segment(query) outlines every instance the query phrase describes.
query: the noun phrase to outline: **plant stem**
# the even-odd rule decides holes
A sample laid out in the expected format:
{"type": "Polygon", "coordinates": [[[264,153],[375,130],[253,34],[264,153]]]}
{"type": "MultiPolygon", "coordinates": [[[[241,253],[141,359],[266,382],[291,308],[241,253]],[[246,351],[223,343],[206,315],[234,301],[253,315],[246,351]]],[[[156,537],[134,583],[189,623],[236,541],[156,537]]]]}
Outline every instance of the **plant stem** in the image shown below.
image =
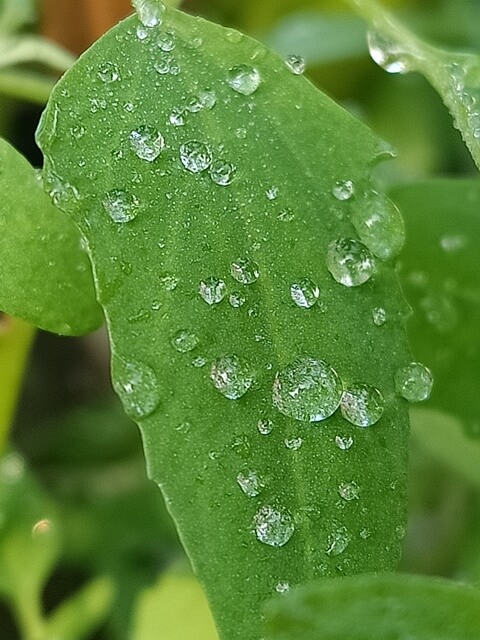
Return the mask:
{"type": "Polygon", "coordinates": [[[20,100],[24,100],[39,105],[44,106],[48,100],[50,94],[56,83],[56,79],[52,77],[31,72],[11,71],[0,71],[0,94],[20,100]]]}
{"type": "Polygon", "coordinates": [[[14,604],[15,616],[20,628],[23,640],[45,640],[46,632],[46,624],[41,611],[41,607],[36,593],[28,594],[24,592],[16,598],[14,604]]]}

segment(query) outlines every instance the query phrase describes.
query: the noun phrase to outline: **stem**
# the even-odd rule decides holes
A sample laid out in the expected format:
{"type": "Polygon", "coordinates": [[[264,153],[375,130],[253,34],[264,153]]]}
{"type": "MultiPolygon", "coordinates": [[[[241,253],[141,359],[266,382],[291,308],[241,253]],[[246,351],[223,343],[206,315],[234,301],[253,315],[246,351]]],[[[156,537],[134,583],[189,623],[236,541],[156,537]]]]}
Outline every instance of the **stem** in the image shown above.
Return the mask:
{"type": "Polygon", "coordinates": [[[36,593],[30,594],[23,592],[17,596],[14,603],[15,617],[20,627],[23,640],[44,640],[46,636],[46,624],[41,611],[41,607],[36,593]]]}
{"type": "Polygon", "coordinates": [[[12,423],[18,400],[21,385],[28,355],[35,333],[34,327],[24,321],[1,314],[0,336],[0,457],[4,454],[7,447],[12,423]]]}
{"type": "Polygon", "coordinates": [[[13,98],[30,102],[43,106],[45,105],[56,83],[56,79],[45,75],[37,74],[32,72],[10,71],[0,71],[0,94],[13,98]]]}

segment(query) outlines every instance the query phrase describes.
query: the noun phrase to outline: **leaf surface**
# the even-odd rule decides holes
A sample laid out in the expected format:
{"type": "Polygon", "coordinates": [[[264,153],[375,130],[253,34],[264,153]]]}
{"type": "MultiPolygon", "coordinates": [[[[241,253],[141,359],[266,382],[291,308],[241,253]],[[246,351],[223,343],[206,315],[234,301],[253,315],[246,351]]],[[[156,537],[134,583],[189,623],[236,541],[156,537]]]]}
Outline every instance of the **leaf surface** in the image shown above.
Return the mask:
{"type": "Polygon", "coordinates": [[[477,636],[480,625],[480,593],[477,589],[445,580],[406,575],[386,575],[382,576],[365,576],[314,584],[301,588],[268,605],[267,640],[362,640],[381,638],[385,640],[396,640],[400,638],[420,638],[424,640],[471,640],[477,636]]]}
{"type": "Polygon", "coordinates": [[[87,255],[81,245],[80,234],[68,217],[54,207],[40,185],[34,169],[15,149],[4,140],[0,140],[0,192],[2,196],[0,203],[0,309],[9,314],[23,319],[45,330],[67,335],[85,334],[99,327],[103,320],[103,314],[96,300],[91,268],[87,255]]]}
{"type": "MultiPolygon", "coordinates": [[[[406,311],[392,266],[376,259],[372,279],[357,288],[337,284],[326,267],[327,246],[342,237],[356,238],[351,216],[362,217],[377,198],[370,177],[371,166],[385,155],[385,147],[364,127],[299,76],[292,74],[278,57],[244,36],[167,8],[161,30],[143,28],[135,17],[124,21],[97,43],[60,82],[47,107],[38,137],[46,157],[45,177],[50,187],[61,184],[66,196],[62,204],[88,239],[99,298],[105,310],[113,349],[113,381],[127,411],[141,425],[150,477],[161,486],[195,570],[205,588],[222,638],[260,638],[261,603],[285,583],[298,584],[314,577],[370,571],[396,566],[404,523],[407,422],[407,404],[394,396],[393,379],[396,369],[409,361],[403,320],[406,311]],[[345,421],[338,412],[325,422],[308,423],[282,414],[272,405],[272,388],[276,372],[292,365],[298,356],[324,360],[335,368],[345,386],[359,381],[377,386],[385,398],[385,414],[372,429],[360,429],[345,421]],[[296,306],[290,294],[291,285],[307,276],[320,287],[320,301],[311,308],[296,306]],[[247,96],[231,88],[232,68],[243,64],[257,68],[261,84],[247,96]],[[351,201],[340,201],[331,194],[336,181],[353,180],[357,193],[351,201]],[[379,328],[371,319],[375,307],[387,307],[392,320],[379,328]],[[195,141],[208,146],[194,163],[183,147],[195,141]],[[216,384],[236,401],[223,396],[211,381],[212,363],[216,363],[216,384]],[[82,126],[82,140],[73,140],[69,132],[82,126]],[[231,184],[220,184],[231,170],[236,166],[231,184]],[[148,145],[138,145],[139,136],[148,133],[148,145]],[[209,291],[209,277],[223,281],[209,291]],[[257,263],[244,270],[239,258],[257,263]],[[234,371],[222,370],[226,356],[234,371]]],[[[401,222],[381,238],[389,248],[398,245],[402,235],[401,222]]]]}

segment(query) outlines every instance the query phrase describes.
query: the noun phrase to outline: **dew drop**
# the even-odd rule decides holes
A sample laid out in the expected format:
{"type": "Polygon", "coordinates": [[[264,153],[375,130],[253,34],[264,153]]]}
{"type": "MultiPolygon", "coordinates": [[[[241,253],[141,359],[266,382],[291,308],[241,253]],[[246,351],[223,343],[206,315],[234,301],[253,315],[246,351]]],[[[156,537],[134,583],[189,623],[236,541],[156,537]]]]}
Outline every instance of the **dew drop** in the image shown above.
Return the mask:
{"type": "Polygon", "coordinates": [[[231,88],[238,93],[248,96],[254,93],[258,88],[261,83],[261,77],[258,70],[248,65],[242,64],[231,68],[228,73],[227,80],[231,88]]]}
{"type": "Polygon", "coordinates": [[[210,110],[214,108],[217,102],[217,98],[216,93],[212,90],[203,90],[199,92],[199,100],[203,108],[210,110]]]}
{"type": "Polygon", "coordinates": [[[370,279],[374,270],[374,259],[372,255],[365,245],[358,241],[353,239],[343,238],[330,243],[327,253],[327,267],[334,279],[339,283],[349,287],[359,286],[370,279]]]}
{"type": "Polygon", "coordinates": [[[236,167],[232,163],[226,162],[222,160],[217,160],[212,163],[210,170],[210,174],[212,181],[216,184],[220,186],[227,186],[232,183],[235,176],[236,171],[236,167]]]}
{"type": "Polygon", "coordinates": [[[169,274],[163,274],[159,279],[162,286],[166,291],[174,291],[177,287],[179,282],[179,278],[173,275],[169,274]]]}
{"type": "Polygon", "coordinates": [[[332,188],[332,193],[335,198],[340,201],[346,201],[351,199],[355,193],[355,189],[353,181],[349,180],[344,181],[340,181],[336,182],[332,188]]]}
{"type": "Polygon", "coordinates": [[[203,356],[196,356],[192,361],[192,365],[196,368],[201,368],[205,366],[207,361],[206,360],[203,356]]]}
{"type": "Polygon", "coordinates": [[[260,419],[257,424],[257,428],[258,430],[261,435],[267,435],[271,434],[274,428],[274,424],[272,420],[268,419],[260,419]]]}
{"type": "Polygon", "coordinates": [[[274,547],[282,547],[289,541],[293,534],[295,529],[293,519],[289,513],[280,511],[268,505],[260,508],[255,515],[254,520],[255,533],[257,538],[261,543],[274,547]]]}
{"type": "Polygon", "coordinates": [[[154,370],[148,365],[142,362],[134,360],[126,361],[118,357],[114,356],[112,360],[113,384],[115,390],[119,396],[125,411],[129,416],[135,420],[144,419],[153,413],[157,408],[160,401],[159,384],[154,370]]]}
{"type": "Polygon", "coordinates": [[[133,0],[132,3],[136,11],[140,21],[144,27],[151,28],[159,26],[162,24],[165,11],[165,6],[161,0],[133,0]]]}
{"type": "Polygon", "coordinates": [[[185,116],[184,118],[185,111],[183,107],[174,107],[171,112],[169,116],[169,121],[171,125],[177,127],[185,125],[185,116]]]}
{"type": "Polygon", "coordinates": [[[113,189],[107,193],[103,201],[103,207],[112,220],[117,223],[125,223],[130,222],[136,218],[138,214],[140,204],[138,198],[133,194],[120,189],[113,189]]]}
{"type": "Polygon", "coordinates": [[[161,75],[166,75],[171,73],[174,62],[172,56],[165,54],[158,56],[153,66],[156,72],[161,75]]]}
{"type": "Polygon", "coordinates": [[[376,192],[372,192],[366,202],[365,208],[359,207],[352,212],[352,222],[360,239],[371,252],[382,260],[388,260],[398,255],[405,242],[405,229],[402,217],[396,205],[388,198],[376,192]]]}
{"type": "Polygon", "coordinates": [[[279,194],[279,188],[275,186],[271,186],[266,192],[266,196],[268,200],[273,201],[277,199],[279,194]]]}
{"type": "Polygon", "coordinates": [[[244,494],[249,497],[257,497],[261,492],[264,486],[263,482],[261,480],[256,472],[250,470],[246,473],[240,472],[237,476],[237,482],[244,494]]]}
{"type": "Polygon", "coordinates": [[[343,391],[342,383],[336,371],[326,362],[308,357],[300,357],[276,374],[273,386],[273,405],[282,413],[297,420],[311,422],[316,422],[324,420],[331,416],[339,406],[343,391]]]}
{"type": "Polygon", "coordinates": [[[377,326],[381,326],[385,324],[387,319],[387,317],[385,309],[381,307],[377,307],[373,309],[372,314],[373,323],[377,326]]]}
{"type": "Polygon", "coordinates": [[[235,130],[235,134],[238,139],[245,139],[247,135],[247,130],[244,128],[241,127],[235,130]]]}
{"type": "Polygon", "coordinates": [[[189,352],[193,350],[198,346],[199,342],[198,337],[194,334],[190,332],[185,330],[179,331],[172,337],[170,341],[175,350],[181,353],[185,353],[189,352]]]}
{"type": "Polygon", "coordinates": [[[234,308],[239,308],[243,306],[244,305],[246,301],[246,297],[242,294],[238,292],[233,292],[229,297],[229,301],[230,305],[234,308]]]}
{"type": "Polygon", "coordinates": [[[341,498],[346,501],[350,501],[354,500],[359,499],[359,489],[358,485],[354,482],[347,483],[342,483],[339,485],[338,492],[341,498]]]}
{"type": "Polygon", "coordinates": [[[410,402],[419,402],[427,400],[430,396],[433,384],[433,377],[431,371],[421,363],[413,362],[399,369],[395,375],[395,388],[397,393],[410,402]]]}
{"type": "Polygon", "coordinates": [[[213,305],[222,302],[226,294],[226,283],[222,280],[214,277],[210,277],[200,282],[199,293],[203,300],[209,305],[213,305]]]}
{"type": "Polygon", "coordinates": [[[110,61],[106,61],[98,67],[98,75],[101,81],[107,84],[120,80],[120,72],[118,66],[114,63],[110,61]]]}
{"type": "Polygon", "coordinates": [[[371,426],[380,420],[384,410],[384,398],[380,391],[376,388],[370,385],[358,383],[349,386],[344,392],[341,401],[341,412],[344,418],[353,425],[361,427],[367,427],[371,426]]]}
{"type": "Polygon", "coordinates": [[[295,304],[299,307],[308,309],[312,307],[317,303],[320,293],[318,286],[309,278],[304,278],[292,284],[290,290],[291,297],[295,304]]]}
{"type": "Polygon", "coordinates": [[[286,439],[284,441],[285,447],[290,450],[295,451],[299,450],[301,447],[303,443],[303,439],[300,437],[296,437],[298,438],[286,439]]]}
{"type": "Polygon", "coordinates": [[[161,133],[154,127],[150,125],[142,125],[130,133],[129,140],[132,151],[136,154],[138,158],[150,162],[155,161],[165,147],[165,140],[161,133]]]}
{"type": "Polygon", "coordinates": [[[277,593],[282,594],[286,593],[290,591],[290,586],[288,582],[280,582],[276,584],[275,589],[277,593]]]}
{"type": "Polygon", "coordinates": [[[231,264],[231,276],[238,282],[245,285],[253,284],[258,280],[260,273],[258,264],[252,260],[247,258],[239,258],[231,264]]]}
{"type": "Polygon", "coordinates": [[[346,549],[350,541],[350,537],[346,528],[347,527],[341,527],[330,534],[327,541],[327,546],[326,555],[335,557],[343,553],[346,549]]]}
{"type": "Polygon", "coordinates": [[[158,36],[157,45],[162,51],[167,52],[172,51],[175,47],[175,37],[173,32],[169,31],[165,31],[158,36]]]}
{"type": "Polygon", "coordinates": [[[208,169],[212,162],[212,156],[209,147],[204,143],[197,141],[190,141],[180,146],[180,160],[184,167],[189,171],[193,173],[200,173],[208,169]]]}
{"type": "Polygon", "coordinates": [[[306,63],[304,57],[297,55],[290,55],[285,58],[285,63],[290,72],[296,75],[302,75],[305,71],[306,67],[306,63]]]}
{"type": "Polygon", "coordinates": [[[226,355],[216,359],[212,364],[211,368],[210,377],[216,389],[226,397],[232,400],[236,400],[242,397],[251,387],[254,381],[254,376],[249,365],[242,361],[235,355],[226,355]]]}
{"type": "Polygon", "coordinates": [[[375,63],[389,73],[405,73],[411,69],[411,63],[408,57],[398,44],[388,39],[376,31],[370,30],[367,37],[370,55],[375,63]]]}
{"type": "Polygon", "coordinates": [[[349,450],[352,446],[354,442],[353,437],[349,436],[343,436],[337,435],[335,438],[335,443],[338,448],[343,451],[345,451],[349,450]]]}

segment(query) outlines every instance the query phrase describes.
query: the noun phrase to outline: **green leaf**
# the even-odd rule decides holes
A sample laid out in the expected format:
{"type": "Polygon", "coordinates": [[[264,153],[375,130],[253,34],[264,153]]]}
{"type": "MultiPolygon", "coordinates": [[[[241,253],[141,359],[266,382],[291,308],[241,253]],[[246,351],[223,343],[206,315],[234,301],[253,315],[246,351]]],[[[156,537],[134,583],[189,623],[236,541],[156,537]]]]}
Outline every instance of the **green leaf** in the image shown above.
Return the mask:
{"type": "Polygon", "coordinates": [[[0,140],[0,192],[2,196],[0,203],[0,309],[9,314],[23,319],[43,329],[66,335],[74,335],[86,333],[95,329],[102,323],[102,312],[96,301],[91,269],[87,256],[81,246],[80,235],[70,220],[53,206],[39,184],[38,176],[26,160],[4,140],[0,140]]]}
{"type": "Polygon", "coordinates": [[[428,182],[397,187],[389,193],[399,206],[404,216],[407,233],[407,242],[401,257],[401,279],[404,290],[414,312],[409,322],[408,330],[414,356],[433,370],[434,386],[430,401],[431,405],[462,418],[467,429],[480,435],[480,404],[478,390],[480,383],[480,362],[477,354],[480,348],[480,339],[478,328],[480,321],[480,266],[478,260],[480,229],[480,182],[472,180],[434,180],[428,182]]]}
{"type": "MultiPolygon", "coordinates": [[[[38,137],[46,158],[45,181],[51,186],[63,184],[66,197],[61,203],[87,237],[100,299],[105,309],[113,351],[113,380],[127,411],[141,425],[150,477],[161,486],[195,570],[205,588],[222,638],[260,637],[261,603],[286,581],[294,585],[316,576],[372,571],[396,566],[404,523],[407,422],[407,404],[394,396],[393,374],[410,359],[402,319],[406,311],[392,266],[376,259],[373,278],[359,288],[335,283],[326,266],[327,247],[341,237],[355,238],[351,214],[359,224],[372,206],[387,207],[395,227],[378,237],[377,252],[398,250],[404,234],[401,223],[386,201],[372,191],[370,169],[385,153],[385,147],[369,130],[319,92],[307,80],[291,73],[278,57],[242,35],[168,9],[160,32],[154,29],[139,40],[135,16],[120,24],[84,55],[60,82],[47,107],[38,137]],[[322,424],[299,421],[280,413],[271,403],[274,376],[301,356],[324,360],[334,366],[346,386],[359,381],[379,387],[385,398],[385,415],[372,429],[358,429],[337,414],[322,424]],[[214,170],[193,174],[180,162],[180,148],[193,140],[207,145],[215,160],[214,170]],[[234,91],[227,81],[231,68],[243,63],[257,66],[262,82],[249,96],[234,91]],[[295,305],[289,293],[292,283],[308,276],[321,288],[321,303],[308,310],[295,305]],[[228,396],[244,396],[232,402],[215,388],[210,377],[212,362],[232,355],[234,388],[224,390],[228,396]],[[259,282],[244,285],[231,276],[232,264],[241,257],[259,263],[259,282]],[[198,293],[211,276],[225,281],[228,293],[220,304],[207,304],[198,293]],[[331,194],[338,180],[352,180],[356,186],[355,198],[341,202],[331,194]],[[391,320],[380,328],[371,318],[376,306],[387,309],[391,320]],[[174,33],[175,50],[161,53],[157,43],[171,37],[174,33]],[[257,427],[260,420],[273,421],[273,432],[263,436],[257,427]],[[261,523],[267,517],[280,520],[276,537],[267,521],[266,533],[261,523]],[[237,166],[232,184],[221,186],[230,164],[237,166]],[[72,140],[69,130],[82,126],[85,132],[81,140],[72,140]],[[183,108],[184,125],[179,127],[177,108],[183,108]],[[171,73],[159,73],[164,70],[166,52],[171,73]]],[[[232,269],[238,280],[256,280],[255,268],[243,277],[240,266],[232,269]]]]}
{"type": "Polygon", "coordinates": [[[452,114],[455,125],[459,130],[477,165],[480,169],[480,112],[479,108],[480,96],[480,56],[469,53],[449,51],[433,46],[411,32],[375,0],[347,0],[371,25],[370,48],[373,59],[390,72],[398,72],[417,71],[423,74],[439,94],[452,114]]]}
{"type": "Polygon", "coordinates": [[[358,640],[412,638],[424,640],[471,640],[477,636],[480,625],[480,592],[474,588],[440,579],[403,575],[385,575],[349,578],[308,585],[272,602],[268,607],[267,622],[267,640],[358,640]]]}

